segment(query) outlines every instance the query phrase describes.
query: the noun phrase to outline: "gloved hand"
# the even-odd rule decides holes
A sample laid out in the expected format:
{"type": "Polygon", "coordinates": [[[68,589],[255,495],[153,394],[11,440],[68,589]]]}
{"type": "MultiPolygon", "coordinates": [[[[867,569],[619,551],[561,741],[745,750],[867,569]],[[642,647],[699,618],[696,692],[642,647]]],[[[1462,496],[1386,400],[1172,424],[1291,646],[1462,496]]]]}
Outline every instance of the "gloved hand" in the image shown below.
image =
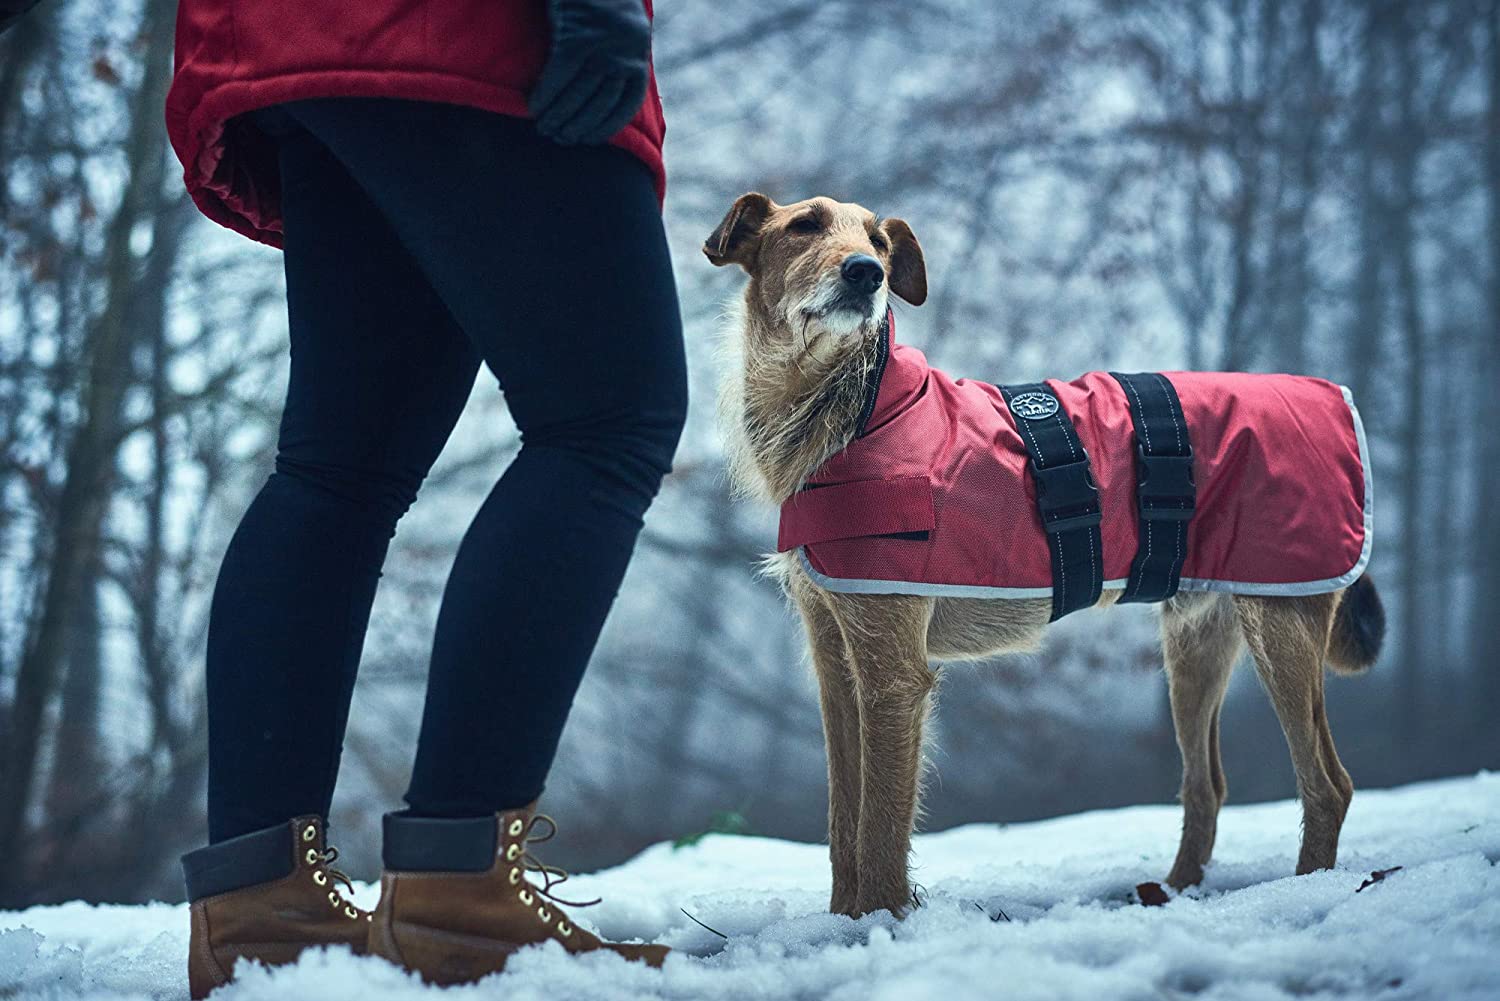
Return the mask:
{"type": "Polygon", "coordinates": [[[640,107],[647,89],[651,28],[642,0],[548,0],[552,37],[550,55],[529,100],[529,108],[540,133],[562,144],[595,144],[607,142],[631,120],[640,107]]]}
{"type": "Polygon", "coordinates": [[[2,33],[14,24],[20,17],[37,4],[40,0],[0,0],[0,33],[2,33]]]}

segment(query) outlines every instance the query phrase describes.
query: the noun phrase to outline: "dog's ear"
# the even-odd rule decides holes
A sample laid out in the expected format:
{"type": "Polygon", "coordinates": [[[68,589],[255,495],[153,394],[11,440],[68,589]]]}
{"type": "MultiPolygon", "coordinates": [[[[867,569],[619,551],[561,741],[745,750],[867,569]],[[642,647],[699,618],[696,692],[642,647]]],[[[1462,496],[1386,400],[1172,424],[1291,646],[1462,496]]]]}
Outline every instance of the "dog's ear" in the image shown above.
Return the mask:
{"type": "Polygon", "coordinates": [[[882,222],[880,228],[890,242],[889,281],[890,289],[902,299],[914,306],[920,306],[927,298],[927,280],[923,252],[909,225],[899,218],[888,218],[882,222]]]}
{"type": "Polygon", "coordinates": [[[736,262],[747,269],[752,258],[751,247],[775,205],[765,194],[750,192],[739,197],[704,244],[703,250],[709,261],[717,267],[736,262]]]}

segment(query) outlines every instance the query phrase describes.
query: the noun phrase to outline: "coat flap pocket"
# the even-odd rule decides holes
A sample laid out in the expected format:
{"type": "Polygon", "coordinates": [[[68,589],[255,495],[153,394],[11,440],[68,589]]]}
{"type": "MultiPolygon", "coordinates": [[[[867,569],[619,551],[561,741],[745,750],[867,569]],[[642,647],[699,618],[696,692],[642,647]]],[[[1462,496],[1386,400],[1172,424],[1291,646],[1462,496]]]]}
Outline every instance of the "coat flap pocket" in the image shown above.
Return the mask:
{"type": "Polygon", "coordinates": [[[782,505],[777,549],[783,552],[805,545],[842,539],[930,531],[935,523],[931,482],[923,475],[888,479],[855,481],[835,484],[814,484],[795,494],[782,505]]]}

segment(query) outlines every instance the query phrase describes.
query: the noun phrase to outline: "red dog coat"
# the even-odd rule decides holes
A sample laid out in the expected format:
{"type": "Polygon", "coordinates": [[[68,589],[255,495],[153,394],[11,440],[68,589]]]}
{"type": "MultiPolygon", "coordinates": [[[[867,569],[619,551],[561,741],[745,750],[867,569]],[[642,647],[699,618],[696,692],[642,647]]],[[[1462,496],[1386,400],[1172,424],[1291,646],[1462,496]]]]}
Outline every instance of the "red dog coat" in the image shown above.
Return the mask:
{"type": "MultiPolygon", "coordinates": [[[[1046,597],[1053,593],[1049,550],[1037,507],[1027,450],[998,387],[931,369],[921,351],[895,342],[891,323],[889,353],[865,432],[827,462],[781,508],[778,551],[800,548],[804,567],[818,584],[835,591],[1003,598],[1046,597]]],[[[1371,488],[1363,427],[1347,389],[1324,380],[1300,376],[1164,372],[1178,393],[1192,448],[1198,507],[1189,525],[1180,588],[1266,595],[1306,594],[1340,590],[1363,574],[1371,551],[1371,488]]],[[[1088,452],[1102,512],[1104,588],[1124,588],[1138,544],[1135,433],[1124,390],[1109,374],[1094,371],[1068,383],[1048,380],[1088,452]]]]}

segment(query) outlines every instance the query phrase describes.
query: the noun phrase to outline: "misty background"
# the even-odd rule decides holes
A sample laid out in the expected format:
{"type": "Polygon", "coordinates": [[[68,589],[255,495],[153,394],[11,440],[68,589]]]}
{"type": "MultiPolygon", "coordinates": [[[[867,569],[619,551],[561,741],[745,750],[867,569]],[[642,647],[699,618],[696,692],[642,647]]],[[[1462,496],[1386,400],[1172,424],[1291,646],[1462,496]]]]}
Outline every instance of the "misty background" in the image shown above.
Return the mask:
{"type": "MultiPolygon", "coordinates": [[[[665,0],[657,8],[655,56],[668,123],[666,213],[686,320],[694,393],[690,424],[578,700],[542,806],[563,824],[548,861],[582,869],[614,863],[652,842],[720,828],[815,841],[826,833],[820,721],[798,622],[754,564],[774,543],[774,513],[730,497],[714,413],[722,310],[743,279],[707,265],[697,248],[738,193],[757,188],[784,202],[822,193],[907,219],[926,248],[932,299],[900,314],[899,334],[953,373],[1006,383],[1094,370],[1234,369],[1312,373],[1350,385],[1370,433],[1376,487],[1374,573],[1392,615],[1386,653],[1367,677],[1329,680],[1328,703],[1340,752],[1359,787],[1381,786],[1500,765],[1500,531],[1500,404],[1500,0],[1020,0],[765,0],[752,4],[665,0]]],[[[287,365],[281,256],[202,220],[184,195],[161,120],[172,55],[173,0],[48,0],[0,39],[0,907],[64,900],[182,899],[177,855],[205,838],[203,656],[208,598],[229,533],[270,469],[287,365]]],[[[1174,797],[1180,775],[1150,608],[1076,614],[1053,631],[1044,653],[945,670],[939,693],[925,827],[1012,820],[1174,797]]],[[[413,753],[435,607],[461,530],[518,445],[494,379],[482,371],[463,421],[393,543],[366,647],[331,825],[353,876],[377,874],[379,816],[399,806],[413,753]]],[[[1290,797],[1295,787],[1282,735],[1251,671],[1239,670],[1224,712],[1224,753],[1232,801],[1290,797]]]]}

